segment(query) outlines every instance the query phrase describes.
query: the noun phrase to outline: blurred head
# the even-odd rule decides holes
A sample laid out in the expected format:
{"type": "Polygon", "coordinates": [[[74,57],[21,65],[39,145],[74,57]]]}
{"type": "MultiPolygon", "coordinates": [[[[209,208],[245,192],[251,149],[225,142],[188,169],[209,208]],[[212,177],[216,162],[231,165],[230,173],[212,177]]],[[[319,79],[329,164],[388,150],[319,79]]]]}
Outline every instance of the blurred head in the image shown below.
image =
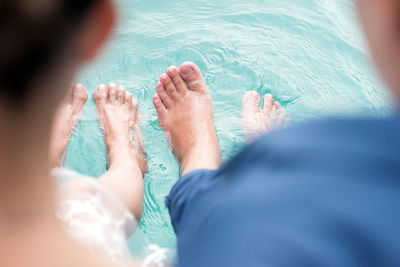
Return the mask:
{"type": "Polygon", "coordinates": [[[69,84],[72,80],[76,71],[81,65],[95,56],[101,46],[107,38],[112,28],[114,21],[114,13],[112,0],[2,0],[0,6],[0,107],[2,111],[14,109],[11,114],[16,110],[23,113],[24,106],[41,98],[45,101],[54,103],[55,107],[65,94],[69,84]]]}
{"type": "Polygon", "coordinates": [[[400,77],[399,73],[400,67],[400,0],[357,0],[358,7],[362,23],[364,27],[373,58],[383,78],[396,97],[399,102],[400,100],[400,77]]]}

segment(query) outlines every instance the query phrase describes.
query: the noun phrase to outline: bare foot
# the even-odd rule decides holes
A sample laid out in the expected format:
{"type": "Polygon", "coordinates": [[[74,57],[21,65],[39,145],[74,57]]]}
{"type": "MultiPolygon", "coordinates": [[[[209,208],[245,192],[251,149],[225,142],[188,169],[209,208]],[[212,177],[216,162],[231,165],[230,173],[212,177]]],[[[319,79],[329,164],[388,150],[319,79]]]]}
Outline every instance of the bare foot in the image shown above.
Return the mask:
{"type": "Polygon", "coordinates": [[[127,166],[134,165],[139,167],[142,173],[147,171],[146,155],[144,149],[144,142],[143,135],[140,128],[139,115],[136,101],[132,99],[131,94],[124,89],[124,87],[111,84],[109,86],[103,85],[98,86],[94,94],[94,99],[96,104],[100,126],[103,131],[107,148],[108,164],[109,168],[114,165],[122,165],[127,166]]]}
{"type": "Polygon", "coordinates": [[[246,94],[243,98],[242,115],[242,127],[245,138],[247,142],[252,142],[260,136],[271,131],[281,129],[287,127],[291,121],[285,116],[285,110],[281,106],[279,102],[275,101],[272,95],[268,94],[264,96],[264,107],[260,109],[260,102],[261,98],[259,94],[255,91],[251,91],[246,94]]]}
{"type": "Polygon", "coordinates": [[[221,162],[221,156],[220,147],[216,135],[214,125],[212,100],[207,87],[203,79],[199,69],[194,63],[183,63],[179,70],[175,67],[170,67],[165,74],[161,75],[160,80],[156,87],[157,94],[153,97],[153,102],[157,111],[159,124],[163,129],[173,152],[180,166],[180,171],[181,175],[197,169],[217,169],[221,162]]]}
{"type": "Polygon", "coordinates": [[[51,138],[50,149],[50,159],[51,167],[57,167],[61,166],[64,162],[66,152],[70,138],[80,121],[82,113],[83,108],[87,99],[87,94],[85,89],[83,85],[79,84],[72,84],[69,93],[64,101],[60,107],[55,117],[54,122],[51,138]]]}
{"type": "Polygon", "coordinates": [[[134,214],[135,218],[139,221],[142,213],[144,189],[143,180],[143,176],[147,169],[146,155],[144,149],[144,140],[140,125],[140,115],[138,110],[136,101],[132,99],[131,94],[124,89],[124,87],[111,84],[109,86],[103,85],[98,86],[95,91],[94,96],[98,114],[99,125],[103,131],[107,150],[108,163],[108,171],[97,180],[114,193],[121,202],[134,214]]]}

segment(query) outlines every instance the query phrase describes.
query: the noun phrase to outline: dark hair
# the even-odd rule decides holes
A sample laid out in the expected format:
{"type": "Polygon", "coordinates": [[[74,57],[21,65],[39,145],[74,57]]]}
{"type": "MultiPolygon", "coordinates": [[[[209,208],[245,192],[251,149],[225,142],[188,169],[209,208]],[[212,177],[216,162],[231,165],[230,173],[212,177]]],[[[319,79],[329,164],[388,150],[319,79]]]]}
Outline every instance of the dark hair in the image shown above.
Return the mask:
{"type": "Polygon", "coordinates": [[[30,83],[42,73],[45,69],[50,67],[53,62],[62,51],[64,45],[78,28],[93,4],[98,0],[0,0],[0,98],[5,102],[11,104],[15,104],[16,100],[29,96],[30,83]]]}

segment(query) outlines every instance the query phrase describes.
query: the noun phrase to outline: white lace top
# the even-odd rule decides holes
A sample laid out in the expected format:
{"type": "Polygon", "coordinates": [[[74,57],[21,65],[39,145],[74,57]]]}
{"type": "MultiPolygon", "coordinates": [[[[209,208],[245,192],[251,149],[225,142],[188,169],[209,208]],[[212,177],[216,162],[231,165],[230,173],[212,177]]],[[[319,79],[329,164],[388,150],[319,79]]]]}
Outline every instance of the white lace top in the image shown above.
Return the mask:
{"type": "Polygon", "coordinates": [[[53,170],[53,175],[58,181],[58,201],[57,214],[61,221],[67,224],[67,231],[73,239],[88,246],[97,251],[101,251],[107,254],[114,261],[119,263],[128,262],[130,259],[130,254],[126,244],[126,239],[133,233],[137,226],[137,222],[131,212],[106,188],[99,183],[94,178],[86,177],[69,170],[63,169],[53,170]]]}

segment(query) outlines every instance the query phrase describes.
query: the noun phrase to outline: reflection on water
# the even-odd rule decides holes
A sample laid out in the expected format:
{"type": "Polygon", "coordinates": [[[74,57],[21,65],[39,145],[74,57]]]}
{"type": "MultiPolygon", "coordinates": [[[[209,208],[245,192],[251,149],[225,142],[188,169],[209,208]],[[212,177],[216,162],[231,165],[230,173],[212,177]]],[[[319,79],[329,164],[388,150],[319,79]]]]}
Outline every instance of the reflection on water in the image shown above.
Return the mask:
{"type": "MultiPolygon", "coordinates": [[[[348,113],[381,115],[389,109],[386,97],[370,66],[354,14],[352,1],[344,0],[254,0],[250,1],[228,0],[188,1],[136,0],[119,0],[121,20],[113,38],[102,57],[83,71],[77,80],[85,85],[91,95],[98,84],[112,82],[123,85],[137,98],[143,118],[143,127],[149,159],[149,172],[145,179],[145,205],[143,217],[138,231],[128,242],[133,255],[143,257],[154,252],[154,245],[174,251],[175,237],[163,199],[177,179],[178,169],[165,141],[161,130],[157,124],[156,114],[151,102],[158,77],[171,65],[178,65],[186,61],[192,61],[199,65],[209,86],[214,101],[217,133],[226,159],[239,149],[243,143],[240,127],[240,113],[241,97],[246,91],[255,90],[262,94],[271,93],[282,103],[294,123],[304,120],[331,114],[348,113]]],[[[67,158],[68,167],[88,175],[98,176],[105,171],[105,152],[103,139],[97,124],[94,101],[89,97],[81,125],[73,138],[67,158]]]]}

